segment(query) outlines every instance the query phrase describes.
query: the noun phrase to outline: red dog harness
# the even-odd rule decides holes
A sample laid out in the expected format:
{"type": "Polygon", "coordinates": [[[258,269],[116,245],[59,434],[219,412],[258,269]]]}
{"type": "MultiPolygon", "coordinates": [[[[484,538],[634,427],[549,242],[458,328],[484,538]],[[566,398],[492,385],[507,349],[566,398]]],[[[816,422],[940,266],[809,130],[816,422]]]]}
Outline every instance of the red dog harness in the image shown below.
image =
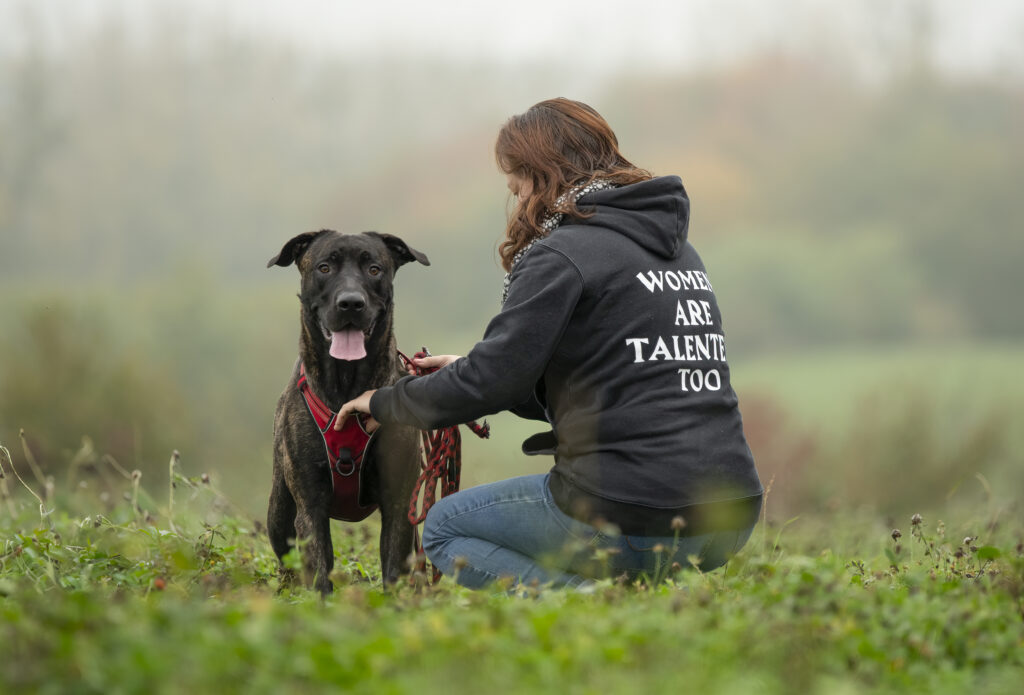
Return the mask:
{"type": "MultiPolygon", "coordinates": [[[[300,371],[297,384],[309,411],[322,435],[332,474],[333,495],[329,517],[339,520],[354,522],[361,521],[378,509],[378,505],[361,506],[360,501],[362,466],[365,452],[376,433],[367,433],[363,424],[363,415],[358,413],[346,421],[341,430],[336,431],[333,427],[337,414],[315,395],[307,382],[304,365],[300,364],[300,371]]],[[[422,431],[421,473],[410,501],[408,519],[414,530],[423,520],[436,499],[438,482],[442,498],[459,490],[461,469],[461,439],[457,425],[430,432],[422,431]]],[[[415,531],[414,538],[417,559],[416,570],[426,572],[426,561],[418,535],[415,531]]],[[[486,420],[482,426],[475,422],[465,423],[479,437],[486,438],[490,435],[486,420]]],[[[404,363],[418,375],[435,371],[416,368],[408,357],[398,352],[404,363]]],[[[440,578],[440,572],[435,566],[432,579],[436,583],[440,578]]],[[[424,348],[413,357],[420,358],[430,355],[424,348]]]]}
{"type": "Polygon", "coordinates": [[[330,515],[334,519],[353,522],[361,521],[377,510],[378,505],[361,506],[360,493],[362,485],[362,465],[365,452],[374,435],[365,431],[361,415],[348,418],[340,431],[333,428],[337,414],[329,409],[313,392],[307,382],[304,365],[300,365],[300,372],[297,384],[307,406],[323,438],[332,475],[333,494],[330,515]]]}

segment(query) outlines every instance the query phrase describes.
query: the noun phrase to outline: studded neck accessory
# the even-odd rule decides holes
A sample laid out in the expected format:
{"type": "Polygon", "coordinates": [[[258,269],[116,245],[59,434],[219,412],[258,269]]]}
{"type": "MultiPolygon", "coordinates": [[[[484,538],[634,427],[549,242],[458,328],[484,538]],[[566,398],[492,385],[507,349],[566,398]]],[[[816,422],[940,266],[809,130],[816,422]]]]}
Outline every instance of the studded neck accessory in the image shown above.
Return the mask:
{"type": "MultiPolygon", "coordinates": [[[[547,236],[560,225],[564,217],[564,213],[558,212],[553,212],[544,217],[540,224],[542,232],[523,247],[512,258],[510,270],[504,277],[501,299],[501,304],[505,303],[509,291],[511,271],[515,266],[537,241],[547,236]]],[[[575,202],[585,195],[592,192],[617,187],[616,183],[603,179],[596,179],[586,184],[581,184],[570,189],[556,199],[555,208],[562,207],[571,197],[575,202]]]]}

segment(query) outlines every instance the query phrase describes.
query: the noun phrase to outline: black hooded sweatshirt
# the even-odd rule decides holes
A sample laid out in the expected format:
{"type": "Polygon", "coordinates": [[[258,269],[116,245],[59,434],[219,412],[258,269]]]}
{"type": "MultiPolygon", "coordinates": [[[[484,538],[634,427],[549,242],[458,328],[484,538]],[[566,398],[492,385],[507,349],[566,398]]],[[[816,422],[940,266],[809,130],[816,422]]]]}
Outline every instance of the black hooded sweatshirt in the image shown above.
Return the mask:
{"type": "Polygon", "coordinates": [[[577,205],[591,217],[569,219],[530,248],[512,269],[507,299],[479,342],[465,357],[428,376],[406,378],[375,393],[370,403],[371,414],[381,423],[397,422],[425,429],[454,425],[507,409],[522,416],[548,421],[553,430],[526,440],[523,451],[555,455],[549,485],[556,504],[569,516],[588,522],[611,522],[629,535],[672,536],[674,517],[684,518],[683,536],[746,527],[755,524],[763,492],[745,436],[726,358],[721,315],[701,259],[687,240],[689,202],[679,177],[669,176],[585,194],[577,205]]]}

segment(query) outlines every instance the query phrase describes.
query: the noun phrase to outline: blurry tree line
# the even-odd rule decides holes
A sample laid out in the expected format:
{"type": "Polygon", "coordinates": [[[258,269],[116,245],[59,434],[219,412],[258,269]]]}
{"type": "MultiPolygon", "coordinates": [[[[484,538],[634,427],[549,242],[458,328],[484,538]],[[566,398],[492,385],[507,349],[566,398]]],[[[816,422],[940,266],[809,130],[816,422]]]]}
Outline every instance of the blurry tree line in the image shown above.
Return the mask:
{"type": "MultiPolygon", "coordinates": [[[[493,136],[506,117],[565,89],[548,68],[403,61],[370,55],[359,61],[310,57],[297,48],[229,34],[195,34],[184,17],[171,17],[144,43],[114,21],[61,47],[31,40],[24,51],[0,53],[0,224],[0,439],[10,446],[20,426],[33,434],[41,458],[56,469],[80,448],[82,435],[95,437],[99,448],[145,470],[160,470],[171,447],[196,452],[198,466],[232,471],[239,486],[269,461],[270,414],[296,351],[297,277],[293,269],[265,270],[265,263],[292,234],[322,227],[397,233],[432,258],[432,268],[403,269],[398,277],[399,335],[408,350],[466,351],[496,308],[501,276],[494,253],[504,222],[505,186],[493,163],[493,136]]],[[[867,83],[839,64],[822,65],[780,55],[765,56],[709,72],[613,74],[573,95],[597,106],[615,128],[627,157],[658,174],[681,174],[692,198],[691,239],[704,256],[721,300],[732,359],[774,350],[918,340],[1014,339],[1024,336],[1024,313],[1016,307],[1024,252],[1018,183],[1024,176],[1023,85],[1012,80],[949,78],[919,60],[882,82],[867,83]]]]}
{"type": "MultiPolygon", "coordinates": [[[[540,69],[523,68],[514,80],[510,68],[365,59],[359,63],[305,56],[296,49],[228,35],[187,42],[173,22],[142,46],[115,22],[58,50],[40,42],[18,54],[5,53],[0,64],[0,235],[0,271],[8,281],[67,280],[125,283],[170,273],[181,263],[206,265],[225,281],[263,282],[261,263],[287,235],[313,227],[385,228],[447,255],[464,248],[471,266],[485,266],[476,250],[489,254],[501,232],[504,189],[491,155],[494,134],[505,117],[546,96],[555,83],[540,69]]],[[[788,342],[795,334],[818,343],[861,337],[872,339],[959,334],[1015,338],[1024,334],[1024,312],[1006,310],[1024,254],[1018,184],[1024,172],[1024,131],[1019,127],[1024,85],[980,78],[953,81],[918,61],[883,84],[865,84],[832,63],[826,67],[776,55],[706,74],[610,75],[606,84],[586,90],[616,128],[630,157],[655,172],[682,174],[693,199],[692,239],[716,260],[708,264],[740,314],[730,341],[756,347],[788,342]],[[780,320],[760,323],[743,314],[757,297],[756,313],[780,320]]],[[[493,295],[494,266],[460,276],[456,286],[467,295],[493,295]]]]}

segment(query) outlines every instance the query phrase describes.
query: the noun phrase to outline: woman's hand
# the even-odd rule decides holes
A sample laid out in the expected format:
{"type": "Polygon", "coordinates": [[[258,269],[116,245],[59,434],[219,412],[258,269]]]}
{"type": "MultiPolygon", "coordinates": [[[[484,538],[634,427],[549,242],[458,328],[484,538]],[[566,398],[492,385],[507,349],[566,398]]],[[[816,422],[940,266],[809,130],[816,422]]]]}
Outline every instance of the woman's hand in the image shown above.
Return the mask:
{"type": "Polygon", "coordinates": [[[369,390],[352,400],[344,404],[338,412],[333,428],[338,431],[342,429],[348,417],[356,413],[363,413],[367,415],[364,421],[364,426],[367,432],[371,433],[379,427],[379,423],[370,415],[370,400],[377,389],[369,390]]]}
{"type": "Polygon", "coordinates": [[[424,371],[434,369],[439,369],[462,358],[458,355],[430,355],[425,357],[419,358],[413,357],[407,367],[407,371],[411,374],[416,374],[414,367],[424,371]]]}

